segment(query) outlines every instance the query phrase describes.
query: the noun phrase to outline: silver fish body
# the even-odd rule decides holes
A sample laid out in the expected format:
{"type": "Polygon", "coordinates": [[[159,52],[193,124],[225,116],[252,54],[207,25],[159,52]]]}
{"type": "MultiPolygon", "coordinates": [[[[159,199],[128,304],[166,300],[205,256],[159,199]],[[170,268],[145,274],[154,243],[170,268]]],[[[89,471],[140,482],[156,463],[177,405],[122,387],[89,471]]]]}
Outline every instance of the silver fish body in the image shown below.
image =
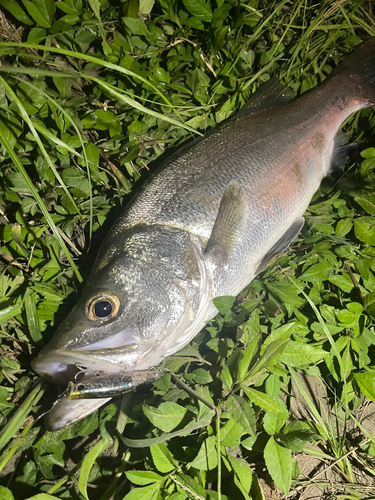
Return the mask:
{"type": "MultiPolygon", "coordinates": [[[[295,100],[276,82],[271,82],[234,117],[211,131],[201,139],[184,147],[164,164],[136,195],[115,224],[100,251],[91,276],[78,303],[52,339],[34,362],[34,369],[39,373],[48,375],[54,382],[66,384],[82,371],[110,374],[147,370],[186,345],[217,312],[211,299],[218,296],[238,294],[256,275],[272,256],[285,250],[303,226],[303,214],[321,181],[332,170],[332,165],[345,163],[348,147],[342,145],[341,124],[351,113],[374,104],[375,38],[371,38],[354,51],[333,73],[323,85],[295,100]]],[[[49,419],[51,428],[58,428],[80,417],[80,401],[64,403],[64,411],[57,405],[49,419]]]]}

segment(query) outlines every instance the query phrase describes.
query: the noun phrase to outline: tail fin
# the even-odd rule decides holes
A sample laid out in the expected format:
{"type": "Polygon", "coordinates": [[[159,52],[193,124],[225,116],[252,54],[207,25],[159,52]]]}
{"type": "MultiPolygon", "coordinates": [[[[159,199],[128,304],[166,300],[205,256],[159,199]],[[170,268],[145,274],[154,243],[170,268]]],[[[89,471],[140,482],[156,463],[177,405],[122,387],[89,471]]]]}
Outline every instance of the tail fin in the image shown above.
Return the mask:
{"type": "Polygon", "coordinates": [[[370,37],[354,49],[337,67],[331,74],[330,77],[333,77],[339,74],[348,78],[348,84],[351,88],[354,84],[356,88],[356,94],[360,93],[357,97],[363,99],[366,106],[375,106],[375,37],[370,37]]]}

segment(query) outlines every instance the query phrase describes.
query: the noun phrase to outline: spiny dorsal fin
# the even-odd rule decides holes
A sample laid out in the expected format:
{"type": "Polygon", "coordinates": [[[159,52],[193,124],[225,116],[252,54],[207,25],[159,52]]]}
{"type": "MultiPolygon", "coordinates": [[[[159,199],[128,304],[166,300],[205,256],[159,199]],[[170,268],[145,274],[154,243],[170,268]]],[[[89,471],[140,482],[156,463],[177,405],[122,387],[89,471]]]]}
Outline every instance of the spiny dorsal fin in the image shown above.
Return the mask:
{"type": "Polygon", "coordinates": [[[219,253],[223,260],[227,261],[231,254],[238,240],[241,228],[246,217],[247,210],[246,195],[241,185],[238,181],[232,181],[227,186],[223,194],[219,209],[212,231],[205,250],[205,254],[215,253],[217,256],[219,253]]]}
{"type": "Polygon", "coordinates": [[[261,110],[288,103],[295,97],[292,91],[288,88],[283,86],[276,78],[272,78],[265,83],[254,93],[240,110],[234,115],[237,117],[249,114],[261,110]]]}
{"type": "Polygon", "coordinates": [[[267,253],[263,258],[257,267],[256,274],[258,274],[264,270],[273,258],[282,253],[287,249],[292,242],[297,236],[301,230],[304,224],[304,218],[302,217],[296,220],[288,229],[284,234],[276,243],[267,253]]]}

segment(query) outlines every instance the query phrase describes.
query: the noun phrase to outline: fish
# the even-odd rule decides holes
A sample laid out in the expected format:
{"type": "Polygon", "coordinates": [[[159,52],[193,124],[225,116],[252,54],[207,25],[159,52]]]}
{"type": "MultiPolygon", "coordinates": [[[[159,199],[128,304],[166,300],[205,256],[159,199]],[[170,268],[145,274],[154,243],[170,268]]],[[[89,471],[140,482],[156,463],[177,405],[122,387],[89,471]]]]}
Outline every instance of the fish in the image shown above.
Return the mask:
{"type": "Polygon", "coordinates": [[[122,373],[125,386],[131,384],[131,373],[147,372],[186,345],[217,313],[212,299],[221,296],[235,296],[257,276],[275,256],[285,251],[300,232],[304,222],[303,214],[324,177],[344,165],[355,144],[349,144],[340,127],[346,118],[354,112],[375,105],[375,36],[365,41],[346,57],[320,86],[296,98],[292,92],[273,78],[264,84],[234,116],[206,133],[203,137],[184,145],[161,165],[133,197],[115,223],[101,247],[92,272],[78,302],[48,343],[32,363],[33,370],[57,384],[67,385],[83,372],[82,384],[92,384],[93,373],[100,373],[108,387],[101,392],[95,385],[95,400],[62,398],[48,415],[47,427],[55,431],[85,416],[109,400],[114,394],[111,377],[122,373]]]}

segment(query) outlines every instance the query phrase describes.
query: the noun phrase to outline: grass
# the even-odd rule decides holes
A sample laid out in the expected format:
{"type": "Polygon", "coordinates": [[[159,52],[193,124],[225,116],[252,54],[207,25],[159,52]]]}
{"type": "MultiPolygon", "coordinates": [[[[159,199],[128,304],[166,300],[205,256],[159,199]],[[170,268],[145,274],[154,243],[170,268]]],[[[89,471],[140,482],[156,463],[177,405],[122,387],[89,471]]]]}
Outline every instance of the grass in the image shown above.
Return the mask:
{"type": "Polygon", "coordinates": [[[126,201],[135,181],[144,175],[164,151],[196,136],[233,114],[261,84],[274,75],[300,95],[325,79],[333,67],[363,39],[375,35],[371,2],[345,0],[334,2],[289,1],[207,2],[165,0],[109,1],[2,0],[0,55],[0,215],[1,219],[0,276],[0,442],[1,496],[10,500],[65,498],[70,499],[259,499],[265,496],[296,498],[319,487],[321,498],[374,498],[375,446],[373,426],[365,411],[373,412],[375,369],[375,235],[374,114],[366,109],[347,120],[344,128],[352,140],[362,139],[365,150],[343,169],[324,181],[307,212],[305,228],[293,246],[238,296],[217,299],[219,314],[185,349],[165,361],[165,375],[152,386],[116,401],[78,423],[54,433],[46,432],[38,416],[50,408],[58,391],[39,382],[28,366],[73,304],[92,266],[99,243],[126,201]],[[317,382],[324,390],[316,398],[306,387],[317,382]],[[293,401],[304,401],[305,412],[296,412],[293,401]]]}

